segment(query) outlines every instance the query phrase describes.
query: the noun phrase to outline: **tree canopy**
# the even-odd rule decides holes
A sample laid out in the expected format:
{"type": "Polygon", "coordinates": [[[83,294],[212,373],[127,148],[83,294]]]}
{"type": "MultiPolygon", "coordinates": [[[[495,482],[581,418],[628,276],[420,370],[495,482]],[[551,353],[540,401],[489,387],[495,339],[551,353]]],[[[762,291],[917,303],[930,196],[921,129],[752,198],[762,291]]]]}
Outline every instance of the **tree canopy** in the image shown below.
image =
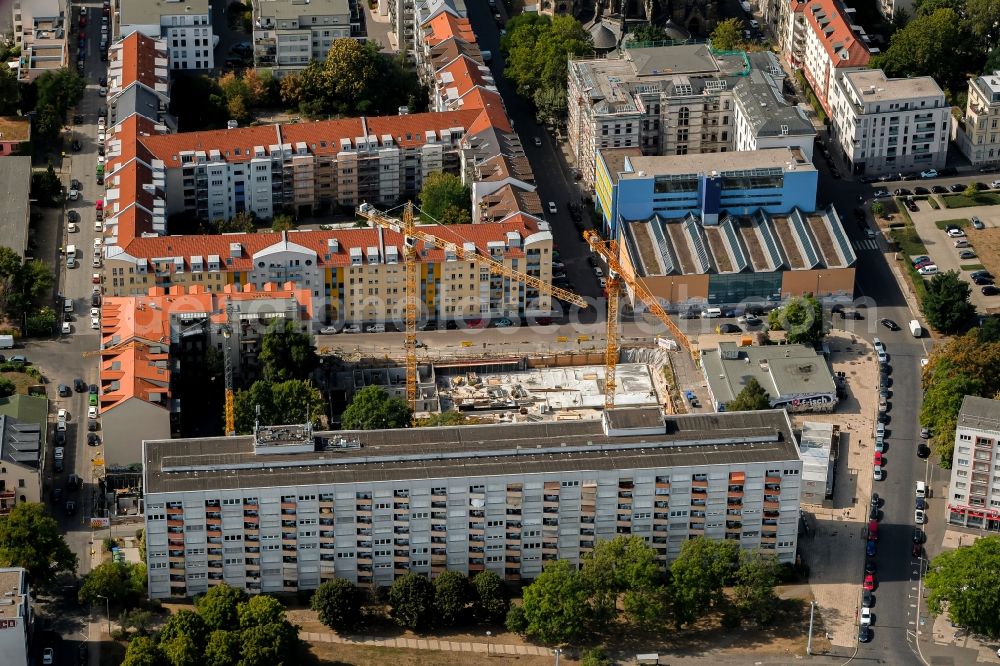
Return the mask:
{"type": "Polygon", "coordinates": [[[341,423],[343,429],[352,430],[364,430],[402,428],[407,427],[411,421],[411,411],[404,399],[390,396],[382,387],[373,385],[363,388],[354,395],[351,402],[342,414],[341,423]]]}
{"type": "Polygon", "coordinates": [[[968,632],[994,638],[1000,637],[1000,597],[997,593],[996,573],[1000,568],[1000,537],[988,536],[976,540],[972,545],[944,552],[931,560],[924,582],[928,592],[927,601],[930,611],[935,614],[946,612],[953,625],[965,627],[968,632]]]}
{"type": "Polygon", "coordinates": [[[745,386],[735,398],[725,405],[726,411],[732,412],[737,411],[750,411],[761,410],[770,408],[769,394],[763,388],[755,377],[750,377],[747,381],[745,386]]]}
{"type": "Polygon", "coordinates": [[[469,188],[457,175],[441,172],[429,174],[424,180],[419,196],[421,211],[440,223],[447,212],[449,216],[459,215],[458,211],[466,211],[467,215],[471,208],[471,193],[469,188]]]}
{"type": "Polygon", "coordinates": [[[346,630],[355,627],[360,620],[361,600],[359,592],[355,586],[345,579],[335,578],[321,584],[314,593],[311,599],[311,608],[318,613],[319,620],[328,627],[338,631],[346,630]]]}
{"type": "Polygon", "coordinates": [[[507,34],[501,38],[500,46],[505,55],[505,77],[516,85],[517,92],[534,103],[538,120],[552,124],[565,122],[567,106],[566,93],[569,57],[583,55],[592,49],[590,35],[576,19],[567,15],[559,15],[551,18],[537,13],[522,13],[510,20],[506,26],[507,34]]]}
{"type": "Polygon", "coordinates": [[[807,296],[792,298],[785,306],[771,311],[768,316],[769,327],[774,330],[786,330],[786,340],[793,344],[811,344],[821,341],[826,334],[821,303],[812,294],[807,296]]]}
{"type": "Polygon", "coordinates": [[[8,514],[0,517],[0,566],[25,568],[33,585],[48,581],[61,572],[75,572],[78,563],[76,555],[69,548],[56,521],[45,513],[45,506],[39,503],[18,502],[8,514]]]}
{"type": "Polygon", "coordinates": [[[969,325],[975,313],[975,306],[970,302],[971,288],[967,282],[961,279],[956,271],[948,271],[934,275],[927,285],[926,294],[922,302],[922,308],[929,324],[939,331],[948,334],[963,330],[969,325]]]}
{"type": "Polygon", "coordinates": [[[287,319],[277,319],[268,328],[263,337],[259,359],[263,367],[263,378],[271,382],[281,382],[291,379],[307,379],[318,364],[318,360],[311,336],[300,331],[297,323],[287,319]]]}
{"type": "Polygon", "coordinates": [[[419,82],[413,67],[403,56],[390,57],[380,52],[380,45],[374,41],[361,42],[351,37],[333,40],[325,60],[311,62],[301,73],[287,75],[281,79],[280,90],[281,99],[286,103],[297,105],[302,113],[311,117],[395,114],[400,106],[407,106],[413,113],[427,108],[427,91],[419,82]]]}
{"type": "Polygon", "coordinates": [[[719,607],[724,601],[723,588],[731,582],[740,556],[740,548],[738,543],[731,540],[713,541],[700,536],[684,542],[677,559],[671,564],[673,612],[676,625],[682,627],[694,621],[709,608],[719,607]]]}
{"type": "Polygon", "coordinates": [[[86,86],[85,82],[75,70],[64,68],[45,72],[33,82],[35,97],[34,109],[36,113],[32,131],[43,137],[51,140],[58,137],[65,123],[68,110],[80,101],[86,86]]]}
{"type": "Polygon", "coordinates": [[[239,627],[238,606],[247,600],[248,596],[245,591],[225,584],[221,584],[210,588],[205,594],[195,598],[195,608],[209,630],[230,630],[239,627]]]}
{"type": "Polygon", "coordinates": [[[147,571],[143,563],[105,562],[88,573],[84,578],[78,594],[80,602],[86,604],[98,604],[101,597],[105,597],[110,605],[120,609],[134,608],[145,598],[147,571]]]}
{"type": "Polygon", "coordinates": [[[578,641],[588,631],[593,613],[589,603],[590,591],[586,580],[568,560],[556,560],[546,563],[543,571],[534,582],[523,590],[523,604],[512,608],[508,620],[508,628],[517,631],[541,642],[551,644],[561,644],[578,641]]]}
{"type": "Polygon", "coordinates": [[[509,609],[509,595],[502,578],[494,572],[486,570],[475,575],[471,581],[476,595],[474,610],[476,618],[479,622],[490,624],[502,623],[509,609]]]}
{"type": "Polygon", "coordinates": [[[647,22],[628,25],[628,31],[626,35],[626,40],[631,43],[648,43],[665,41],[671,39],[663,27],[647,22]]]}
{"type": "Polygon", "coordinates": [[[992,398],[1000,391],[1000,341],[980,340],[981,331],[974,330],[952,339],[932,352],[928,364],[923,370],[922,381],[924,392],[920,415],[920,424],[933,430],[932,444],[940,457],[942,466],[947,468],[951,466],[957,417],[964,395],[971,395],[992,398]]]}
{"type": "Polygon", "coordinates": [[[744,43],[743,26],[743,21],[735,17],[724,20],[718,23],[710,36],[710,41],[711,45],[714,50],[727,51],[740,49],[744,43]]]}
{"type": "Polygon", "coordinates": [[[249,389],[236,391],[234,398],[235,422],[237,432],[243,434],[251,433],[258,416],[256,408],[260,407],[259,420],[260,425],[278,425],[310,422],[319,427],[325,412],[325,405],[321,392],[309,381],[293,379],[273,384],[262,379],[253,383],[249,389]]]}
{"type": "Polygon", "coordinates": [[[391,616],[399,626],[416,631],[422,631],[431,628],[436,622],[435,588],[432,582],[425,576],[411,572],[395,580],[389,591],[389,601],[391,605],[391,616]]]}

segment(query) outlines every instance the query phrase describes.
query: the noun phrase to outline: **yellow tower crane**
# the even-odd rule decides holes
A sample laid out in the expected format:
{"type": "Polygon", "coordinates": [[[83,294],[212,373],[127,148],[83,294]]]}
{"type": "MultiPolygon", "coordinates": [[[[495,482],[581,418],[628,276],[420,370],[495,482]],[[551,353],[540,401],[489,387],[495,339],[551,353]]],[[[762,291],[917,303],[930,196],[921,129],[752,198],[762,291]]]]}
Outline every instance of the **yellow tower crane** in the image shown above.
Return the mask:
{"type": "Polygon", "coordinates": [[[575,293],[556,287],[538,278],[512,269],[488,256],[480,254],[476,249],[468,250],[462,245],[440,239],[433,235],[420,231],[414,223],[413,204],[409,201],[404,208],[402,219],[391,218],[365,202],[356,209],[359,215],[373,224],[402,234],[404,238],[405,310],[405,355],[407,399],[412,412],[416,413],[417,389],[416,329],[418,296],[418,263],[416,259],[416,244],[419,240],[426,245],[452,252],[460,260],[476,264],[504,277],[583,308],[589,307],[587,302],[575,293]]]}
{"type": "Polygon", "coordinates": [[[596,233],[588,230],[583,233],[584,238],[592,250],[604,259],[608,266],[609,272],[606,287],[608,304],[605,361],[605,409],[614,408],[614,396],[616,385],[616,369],[619,351],[618,338],[618,303],[622,283],[626,284],[637,298],[664,324],[670,333],[689,353],[693,353],[689,339],[677,326],[658,301],[645,287],[641,282],[632,278],[622,267],[618,259],[619,253],[618,243],[614,240],[605,240],[596,233]]]}

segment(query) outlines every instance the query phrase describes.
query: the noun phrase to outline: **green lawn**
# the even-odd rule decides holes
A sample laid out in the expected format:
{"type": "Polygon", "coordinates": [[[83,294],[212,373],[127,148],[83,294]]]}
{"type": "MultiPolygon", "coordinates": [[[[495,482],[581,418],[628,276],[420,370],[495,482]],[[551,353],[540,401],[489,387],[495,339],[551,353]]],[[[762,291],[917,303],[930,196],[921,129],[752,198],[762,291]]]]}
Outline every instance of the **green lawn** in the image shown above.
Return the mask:
{"type": "Polygon", "coordinates": [[[910,276],[912,282],[914,286],[915,293],[921,305],[927,294],[927,287],[925,279],[907,258],[903,258],[902,261],[904,268],[910,276]]]}
{"type": "Polygon", "coordinates": [[[928,197],[928,202],[932,209],[939,209],[940,207],[939,203],[937,201],[934,197],[928,197]]]}
{"type": "Polygon", "coordinates": [[[960,266],[960,270],[972,272],[973,271],[986,269],[983,264],[976,263],[978,264],[965,264],[960,266]]]}
{"type": "Polygon", "coordinates": [[[892,240],[896,242],[901,252],[910,257],[919,255],[928,254],[928,250],[913,227],[907,226],[902,228],[889,229],[889,235],[892,240]]]}
{"type": "Polygon", "coordinates": [[[967,228],[970,224],[970,220],[965,218],[943,220],[934,222],[938,229],[944,230],[951,226],[954,226],[960,228],[967,228]]]}
{"type": "Polygon", "coordinates": [[[1000,204],[1000,193],[992,192],[979,192],[973,199],[962,194],[941,195],[942,202],[946,208],[959,208],[1000,204]]]}

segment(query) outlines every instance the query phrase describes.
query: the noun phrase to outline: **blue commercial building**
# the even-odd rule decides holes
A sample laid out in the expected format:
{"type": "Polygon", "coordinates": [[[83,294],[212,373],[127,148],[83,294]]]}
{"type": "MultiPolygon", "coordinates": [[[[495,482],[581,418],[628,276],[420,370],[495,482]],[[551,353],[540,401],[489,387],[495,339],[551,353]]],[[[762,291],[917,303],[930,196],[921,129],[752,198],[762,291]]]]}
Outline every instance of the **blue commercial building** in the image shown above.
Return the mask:
{"type": "Polygon", "coordinates": [[[647,220],[654,216],[664,219],[675,219],[693,215],[705,225],[715,225],[728,215],[747,217],[761,210],[770,214],[785,214],[794,209],[807,213],[815,212],[818,177],[817,170],[798,148],[787,148],[666,156],[645,156],[636,148],[599,150],[596,162],[595,184],[596,204],[603,217],[604,231],[609,237],[619,237],[620,221],[647,220]]]}

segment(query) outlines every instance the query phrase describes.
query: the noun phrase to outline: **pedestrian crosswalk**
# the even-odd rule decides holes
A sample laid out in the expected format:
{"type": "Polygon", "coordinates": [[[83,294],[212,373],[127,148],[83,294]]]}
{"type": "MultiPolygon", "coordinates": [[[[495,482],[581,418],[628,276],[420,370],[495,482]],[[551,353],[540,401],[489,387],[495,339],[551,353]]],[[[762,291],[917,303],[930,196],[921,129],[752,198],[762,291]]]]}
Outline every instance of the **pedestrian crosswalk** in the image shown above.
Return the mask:
{"type": "Polygon", "coordinates": [[[864,239],[862,240],[855,241],[852,243],[855,250],[879,250],[878,245],[876,240],[872,239],[864,239]]]}

